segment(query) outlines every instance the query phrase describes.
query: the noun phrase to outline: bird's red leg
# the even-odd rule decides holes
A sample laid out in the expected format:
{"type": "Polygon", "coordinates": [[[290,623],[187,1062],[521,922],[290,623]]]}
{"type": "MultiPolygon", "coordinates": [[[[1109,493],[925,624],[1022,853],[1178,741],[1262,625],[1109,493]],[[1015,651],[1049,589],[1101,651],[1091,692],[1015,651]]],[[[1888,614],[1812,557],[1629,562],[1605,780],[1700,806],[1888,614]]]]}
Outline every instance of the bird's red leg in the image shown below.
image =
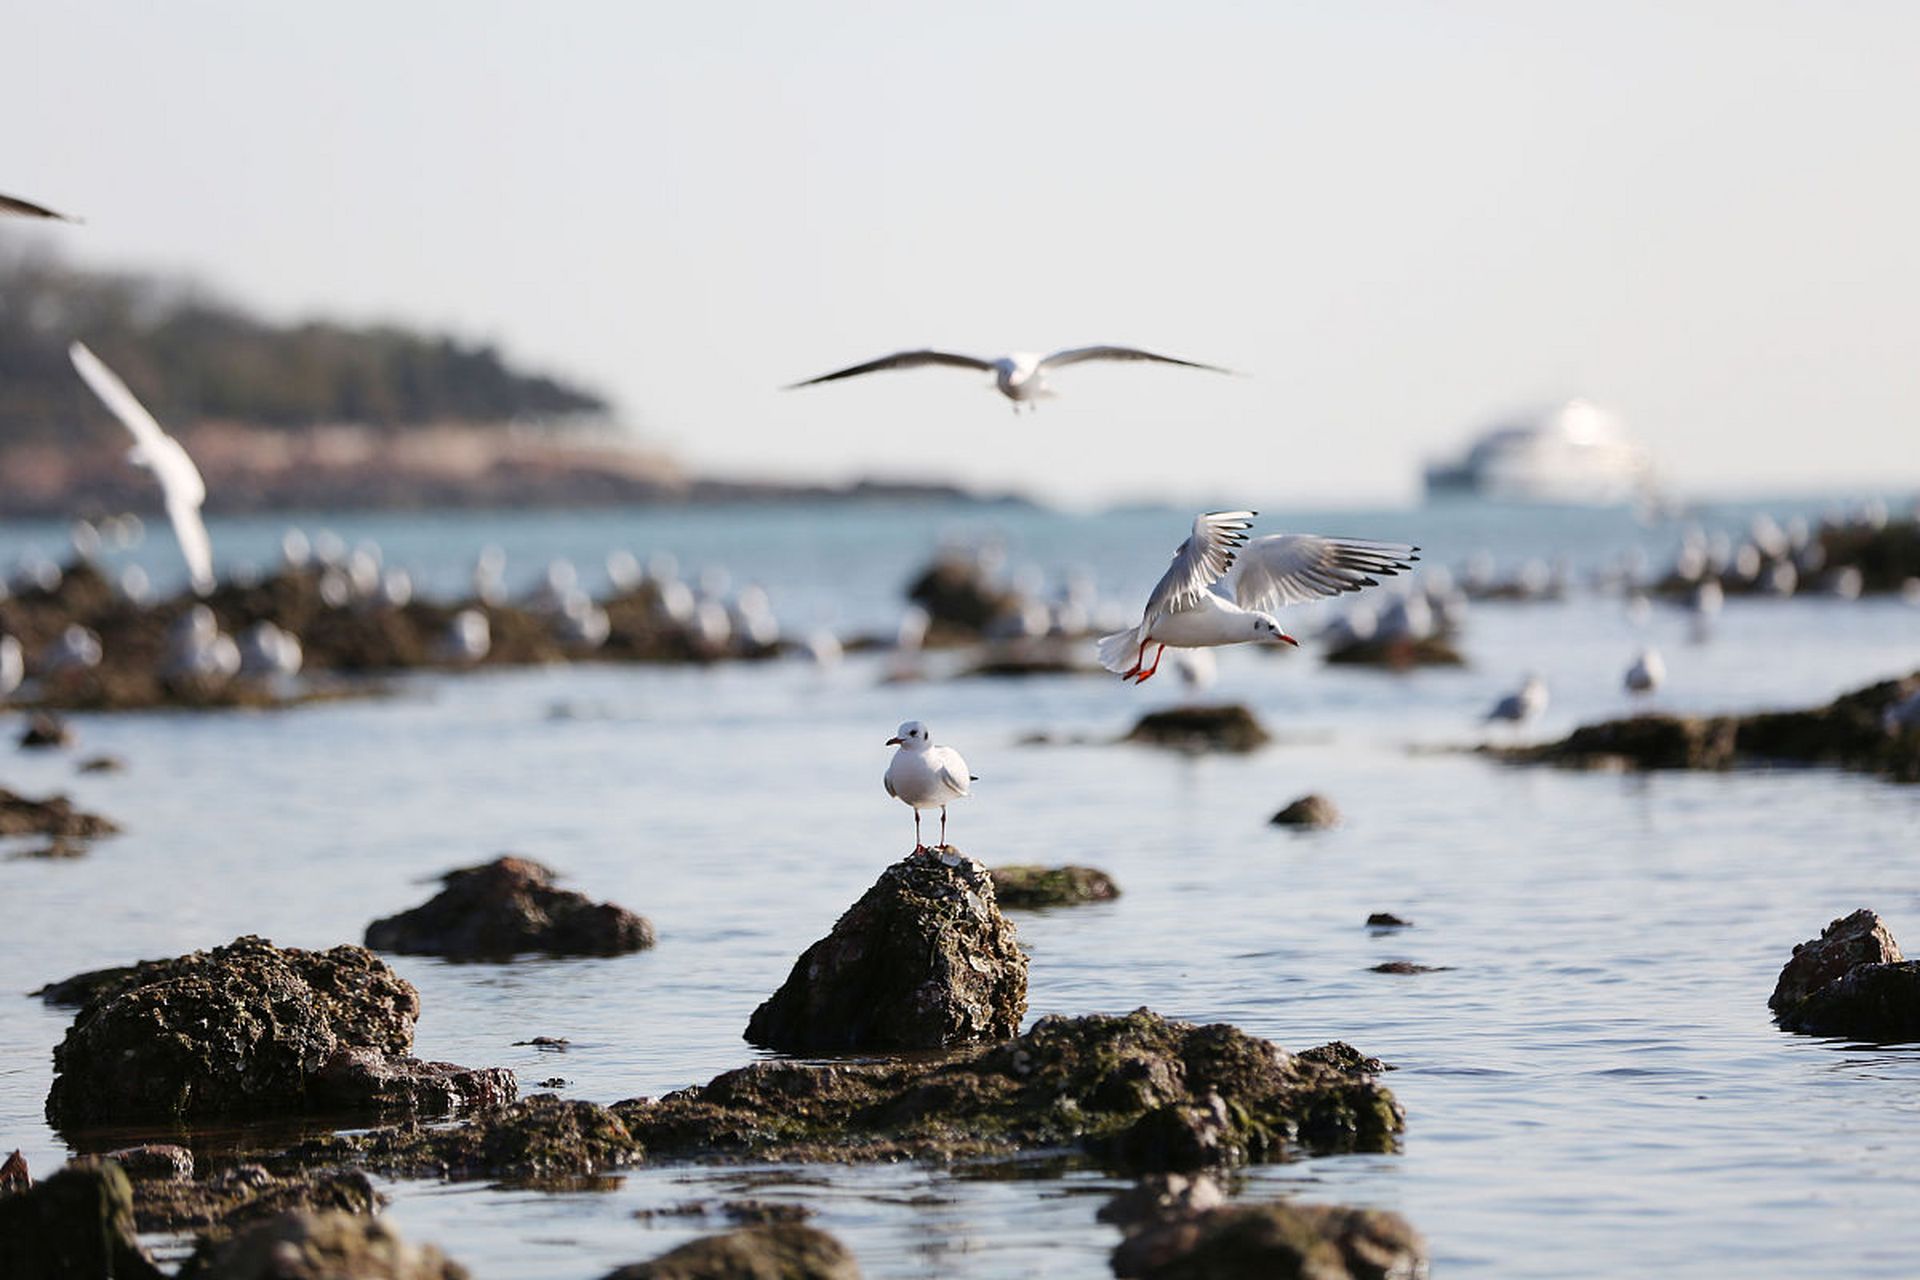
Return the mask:
{"type": "Polygon", "coordinates": [[[921,820],[919,808],[914,808],[914,813],[916,832],[916,845],[913,852],[917,854],[924,852],[925,848],[921,832],[921,820]]]}
{"type": "Polygon", "coordinates": [[[1127,671],[1123,673],[1121,677],[1123,681],[1130,680],[1139,675],[1144,665],[1144,653],[1149,641],[1142,640],[1135,664],[1127,671]]]}
{"type": "Polygon", "coordinates": [[[943,849],[947,847],[946,831],[947,815],[947,811],[946,806],[942,805],[941,811],[940,847],[943,849]]]}
{"type": "Polygon", "coordinates": [[[1143,683],[1156,673],[1161,660],[1164,654],[1165,645],[1160,645],[1157,649],[1153,665],[1139,675],[1136,683],[1143,683]]]}

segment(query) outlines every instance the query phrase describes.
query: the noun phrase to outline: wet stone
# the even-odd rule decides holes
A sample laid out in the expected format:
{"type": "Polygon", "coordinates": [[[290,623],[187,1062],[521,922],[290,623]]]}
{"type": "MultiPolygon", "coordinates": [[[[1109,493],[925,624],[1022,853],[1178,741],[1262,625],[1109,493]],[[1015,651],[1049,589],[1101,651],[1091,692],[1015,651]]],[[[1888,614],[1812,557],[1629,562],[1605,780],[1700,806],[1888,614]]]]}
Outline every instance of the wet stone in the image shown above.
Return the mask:
{"type": "Polygon", "coordinates": [[[980,864],[949,848],[942,858],[915,854],[887,868],[876,883],[836,922],[828,936],[810,946],[796,962],[784,984],[754,1011],[744,1037],[754,1044],[792,1052],[938,1048],[1010,1036],[1017,1030],[1026,1006],[1027,961],[1010,922],[1000,913],[991,876],[980,864]]]}
{"type": "Polygon", "coordinates": [[[467,960],[503,960],[522,953],[610,956],[653,947],[655,934],[649,921],[613,903],[596,903],[579,893],[553,887],[554,871],[530,859],[510,856],[446,874],[441,893],[417,908],[373,922],[366,931],[366,945],[377,950],[405,954],[427,954],[467,960]]]}
{"type": "Polygon", "coordinates": [[[20,747],[28,749],[55,749],[73,746],[75,737],[69,725],[59,717],[44,712],[34,714],[17,742],[20,747]]]}
{"type": "Polygon", "coordinates": [[[1134,1227],[1111,1257],[1113,1272],[1126,1280],[1419,1280],[1428,1274],[1428,1249],[1423,1239],[1400,1215],[1380,1210],[1285,1202],[1260,1204],[1227,1204],[1194,1210],[1178,1208],[1134,1227]]]}
{"type": "Polygon", "coordinates": [[[0,837],[44,836],[70,840],[89,840],[119,832],[120,828],[111,820],[76,808],[65,795],[57,795],[41,800],[33,800],[0,787],[0,837]]]}
{"type": "Polygon", "coordinates": [[[1196,753],[1213,751],[1235,753],[1251,752],[1271,741],[1271,736],[1249,708],[1238,703],[1216,706],[1190,706],[1149,713],[1139,720],[1123,740],[1196,753]]]}
{"type": "Polygon", "coordinates": [[[92,1166],[70,1166],[57,1171],[36,1185],[0,1197],[0,1275],[10,1280],[70,1280],[77,1277],[112,1277],[116,1280],[158,1280],[162,1274],[142,1250],[135,1237],[132,1188],[125,1174],[115,1165],[105,1163],[92,1166]]]}
{"type": "Polygon", "coordinates": [[[1437,972],[1448,971],[1452,966],[1431,966],[1405,961],[1391,961],[1374,965],[1370,968],[1371,972],[1394,975],[1414,975],[1437,972]]]}
{"type": "Polygon", "coordinates": [[[1413,922],[1390,912],[1374,912],[1367,917],[1366,925],[1371,928],[1383,929],[1412,927],[1413,922]]]}
{"type": "Polygon", "coordinates": [[[289,1212],[267,1220],[218,1245],[204,1246],[182,1271],[182,1280],[361,1280],[468,1280],[469,1272],[431,1245],[418,1246],[407,1243],[392,1224],[381,1218],[342,1212],[289,1212]]]}
{"type": "Polygon", "coordinates": [[[1036,909],[1074,905],[1111,900],[1119,896],[1119,888],[1108,874],[1095,868],[1073,865],[1053,867],[1033,865],[1011,865],[992,868],[990,872],[999,905],[1005,909],[1036,909]]]}
{"type": "Polygon", "coordinates": [[[1310,793],[1291,802],[1272,817],[1270,824],[1310,829],[1327,829],[1338,825],[1341,820],[1340,812],[1330,799],[1318,793],[1310,793]]]}
{"type": "Polygon", "coordinates": [[[1775,1011],[1790,1010],[1826,984],[1863,965],[1899,962],[1905,959],[1881,917],[1864,907],[1828,924],[1818,938],[1796,945],[1786,966],[1782,969],[1768,1004],[1775,1011]]]}
{"type": "Polygon", "coordinates": [[[698,1238],[649,1261],[620,1268],[607,1274],[604,1280],[857,1280],[861,1274],[850,1252],[833,1237],[817,1229],[796,1223],[746,1226],[723,1234],[698,1238]]]}

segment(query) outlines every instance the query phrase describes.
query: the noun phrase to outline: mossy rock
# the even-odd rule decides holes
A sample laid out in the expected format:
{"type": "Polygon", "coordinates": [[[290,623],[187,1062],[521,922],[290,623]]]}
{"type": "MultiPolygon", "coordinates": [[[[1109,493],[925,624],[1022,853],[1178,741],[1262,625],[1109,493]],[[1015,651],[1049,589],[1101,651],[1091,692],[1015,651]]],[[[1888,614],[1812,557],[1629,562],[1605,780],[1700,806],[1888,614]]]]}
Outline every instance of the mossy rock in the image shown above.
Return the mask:
{"type": "Polygon", "coordinates": [[[1014,865],[995,867],[990,872],[999,904],[1006,909],[1037,909],[1068,906],[1111,900],[1121,895],[1119,888],[1107,873],[1094,868],[1070,864],[1062,866],[1014,865]]]}

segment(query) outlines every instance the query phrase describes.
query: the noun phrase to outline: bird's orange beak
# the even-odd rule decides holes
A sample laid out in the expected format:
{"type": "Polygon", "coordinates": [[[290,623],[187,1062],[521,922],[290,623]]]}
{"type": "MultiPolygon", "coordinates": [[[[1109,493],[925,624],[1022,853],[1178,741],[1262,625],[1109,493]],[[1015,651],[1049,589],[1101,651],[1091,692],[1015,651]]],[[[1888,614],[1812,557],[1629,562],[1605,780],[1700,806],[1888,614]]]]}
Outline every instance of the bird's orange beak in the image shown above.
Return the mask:
{"type": "Polygon", "coordinates": [[[1276,635],[1277,640],[1298,648],[1299,644],[1297,639],[1286,633],[1279,631],[1276,635]]]}
{"type": "Polygon", "coordinates": [[[884,745],[903,745],[903,739],[896,736],[889,738],[884,745]]]}

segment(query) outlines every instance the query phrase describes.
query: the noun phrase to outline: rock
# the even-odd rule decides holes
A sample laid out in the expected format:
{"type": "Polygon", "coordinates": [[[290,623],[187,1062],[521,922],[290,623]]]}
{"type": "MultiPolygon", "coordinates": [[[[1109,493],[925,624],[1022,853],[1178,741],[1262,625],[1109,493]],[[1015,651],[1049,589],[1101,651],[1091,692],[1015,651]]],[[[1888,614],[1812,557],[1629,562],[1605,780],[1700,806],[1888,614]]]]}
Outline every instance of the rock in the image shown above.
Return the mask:
{"type": "Polygon", "coordinates": [[[67,723],[59,717],[43,712],[32,716],[18,743],[20,747],[30,749],[47,749],[68,747],[74,744],[74,735],[67,723]]]}
{"type": "Polygon", "coordinates": [[[0,837],[39,836],[87,840],[117,833],[121,829],[107,818],[77,809],[65,795],[56,795],[43,800],[32,800],[0,787],[0,837]]]}
{"type": "Polygon", "coordinates": [[[141,1232],[196,1233],[205,1241],[222,1240],[249,1226],[295,1210],[373,1215],[380,1201],[366,1173],[356,1169],[329,1168],[276,1174],[259,1164],[243,1163],[222,1170],[203,1180],[173,1179],[142,1183],[135,1187],[135,1222],[141,1232]]]}
{"type": "Polygon", "coordinates": [[[408,954],[428,954],[460,959],[507,959],[516,954],[534,952],[562,955],[616,955],[651,947],[656,939],[650,922],[612,903],[595,903],[579,893],[553,888],[554,872],[532,860],[507,855],[486,864],[454,871],[443,877],[444,890],[426,903],[409,911],[373,922],[366,931],[366,945],[377,950],[408,954]]]}
{"type": "Polygon", "coordinates": [[[1516,762],[1616,768],[1718,770],[1747,764],[1784,763],[1836,766],[1908,782],[1920,781],[1920,734],[1889,734],[1882,722],[1888,709],[1920,690],[1920,671],[1899,680],[1886,681],[1849,693],[1822,707],[1806,710],[1709,717],[1646,715],[1581,727],[1562,741],[1534,747],[1500,749],[1491,753],[1516,762]]]}
{"type": "Polygon", "coordinates": [[[1880,1043],[1901,1043],[1920,1040],[1920,960],[1863,965],[1823,986],[1778,1017],[1783,1029],[1814,1035],[1839,1036],[1880,1043]]]}
{"type": "Polygon", "coordinates": [[[907,593],[911,600],[925,609],[935,629],[929,640],[978,638],[995,620],[1018,611],[1021,602],[1018,595],[991,582],[971,557],[943,554],[909,585],[907,593]]]}
{"type": "Polygon", "coordinates": [[[147,1144],[110,1151],[97,1158],[114,1162],[135,1182],[188,1180],[193,1177],[195,1164],[191,1151],[177,1144],[147,1144]]]}
{"type": "Polygon", "coordinates": [[[1131,1188],[1113,1197],[1097,1214],[1098,1220],[1117,1224],[1126,1235],[1156,1221],[1176,1216],[1187,1216],[1222,1205],[1227,1200],[1217,1180],[1208,1174],[1165,1173],[1145,1175],[1131,1188]]]}
{"type": "Polygon", "coordinates": [[[1073,865],[1050,867],[1034,865],[1011,865],[992,868],[990,873],[999,905],[1006,909],[1037,909],[1111,900],[1119,896],[1119,889],[1109,875],[1095,868],[1073,865]]]}
{"type": "Polygon", "coordinates": [[[1123,740],[1193,752],[1217,751],[1250,752],[1270,741],[1271,737],[1248,707],[1237,704],[1217,706],[1191,706],[1150,713],[1140,719],[1123,740]]]}
{"type": "Polygon", "coordinates": [[[183,1280],[465,1280],[470,1273],[434,1247],[409,1245],[386,1221],[356,1214],[291,1212],[264,1222],[216,1247],[202,1250],[182,1272],[183,1280]]]}
{"type": "Polygon", "coordinates": [[[90,852],[90,845],[57,837],[46,844],[6,854],[7,860],[63,860],[80,858],[90,852]]]}
{"type": "Polygon", "coordinates": [[[500,1104],[515,1094],[511,1071],[474,1071],[407,1058],[419,1005],[416,991],[369,951],[346,945],[320,953],[280,947],[248,935],[208,952],[84,975],[56,987],[58,994],[84,994],[81,1008],[54,1055],[55,1078],[47,1102],[48,1118],[60,1126],[218,1115],[367,1110],[444,1111],[500,1104]]]}
{"type": "Polygon", "coordinates": [[[1169,1020],[1144,1009],[1125,1016],[1046,1017],[1019,1038],[934,1061],[915,1059],[811,1065],[788,1061],[761,1061],[662,1098],[618,1103],[613,1108],[652,1159],[832,1160],[930,1158],[953,1160],[1048,1148],[1076,1149],[1109,1167],[1147,1171],[1202,1161],[1224,1164],[1276,1159],[1294,1151],[1390,1150],[1405,1121],[1398,1104],[1374,1076],[1380,1065],[1339,1044],[1294,1055],[1227,1025],[1200,1026],[1169,1020]]]}
{"type": "Polygon", "coordinates": [[[1864,907],[1831,922],[1817,938],[1794,946],[1791,959],[1782,970],[1768,1004],[1776,1013],[1793,1009],[1814,992],[1860,966],[1900,962],[1905,958],[1882,920],[1873,912],[1864,907]]]}
{"type": "Polygon", "coordinates": [[[1285,1202],[1251,1205],[1229,1204],[1193,1211],[1175,1212],[1135,1229],[1112,1254],[1115,1276],[1145,1280],[1419,1280],[1428,1274],[1428,1252],[1424,1241],[1400,1215],[1379,1210],[1285,1202]]]}
{"type": "Polygon", "coordinates": [[[950,850],[956,862],[915,854],[887,868],[875,884],[838,920],[829,934],[802,953],[784,984],[754,1011],[744,1036],[750,1043],[791,1052],[936,1048],[1011,1036],[1017,1031],[1026,1007],[1027,959],[1018,946],[1014,928],[999,911],[991,877],[981,864],[950,850]]]}
{"type": "Polygon", "coordinates": [[[1447,971],[1452,966],[1431,966],[1405,961],[1391,961],[1374,965],[1370,968],[1370,972],[1395,975],[1414,975],[1434,972],[1447,971]]]}
{"type": "Polygon", "coordinates": [[[97,755],[77,763],[76,770],[81,773],[115,773],[124,771],[126,767],[125,761],[117,756],[107,755],[97,755]]]}
{"type": "Polygon", "coordinates": [[[27,1190],[33,1185],[27,1164],[20,1150],[16,1148],[0,1166],[0,1195],[4,1195],[27,1190]]]}
{"type": "Polygon", "coordinates": [[[1327,651],[1323,660],[1330,665],[1378,666],[1394,670],[1404,670],[1421,666],[1465,666],[1465,658],[1449,638],[1437,634],[1419,638],[1405,637],[1356,639],[1327,651]]]}
{"type": "Polygon", "coordinates": [[[1374,912],[1367,917],[1366,926],[1373,928],[1396,928],[1411,927],[1413,922],[1389,912],[1374,912]]]}
{"type": "Polygon", "coordinates": [[[860,1272],[851,1254],[835,1238],[817,1229],[793,1222],[746,1227],[693,1240],[647,1262],[630,1265],[609,1273],[603,1280],[858,1280],[860,1272]]]}
{"type": "Polygon", "coordinates": [[[334,1135],[305,1143],[293,1152],[301,1162],[354,1160],[386,1174],[420,1177],[508,1179],[530,1184],[575,1178],[635,1163],[643,1150],[622,1117],[607,1107],[542,1094],[530,1097],[462,1125],[446,1128],[413,1124],[379,1129],[360,1135],[334,1135]]]}
{"type": "Polygon", "coordinates": [[[1340,813],[1331,800],[1318,793],[1310,793],[1291,802],[1272,817],[1271,824],[1312,829],[1327,829],[1338,825],[1341,820],[1340,813]]]}
{"type": "Polygon", "coordinates": [[[94,1167],[65,1167],[31,1188],[0,1197],[0,1275],[10,1280],[74,1280],[81,1277],[111,1277],[115,1280],[160,1280],[162,1274],[136,1242],[131,1187],[126,1175],[115,1165],[103,1163],[94,1167]]]}

